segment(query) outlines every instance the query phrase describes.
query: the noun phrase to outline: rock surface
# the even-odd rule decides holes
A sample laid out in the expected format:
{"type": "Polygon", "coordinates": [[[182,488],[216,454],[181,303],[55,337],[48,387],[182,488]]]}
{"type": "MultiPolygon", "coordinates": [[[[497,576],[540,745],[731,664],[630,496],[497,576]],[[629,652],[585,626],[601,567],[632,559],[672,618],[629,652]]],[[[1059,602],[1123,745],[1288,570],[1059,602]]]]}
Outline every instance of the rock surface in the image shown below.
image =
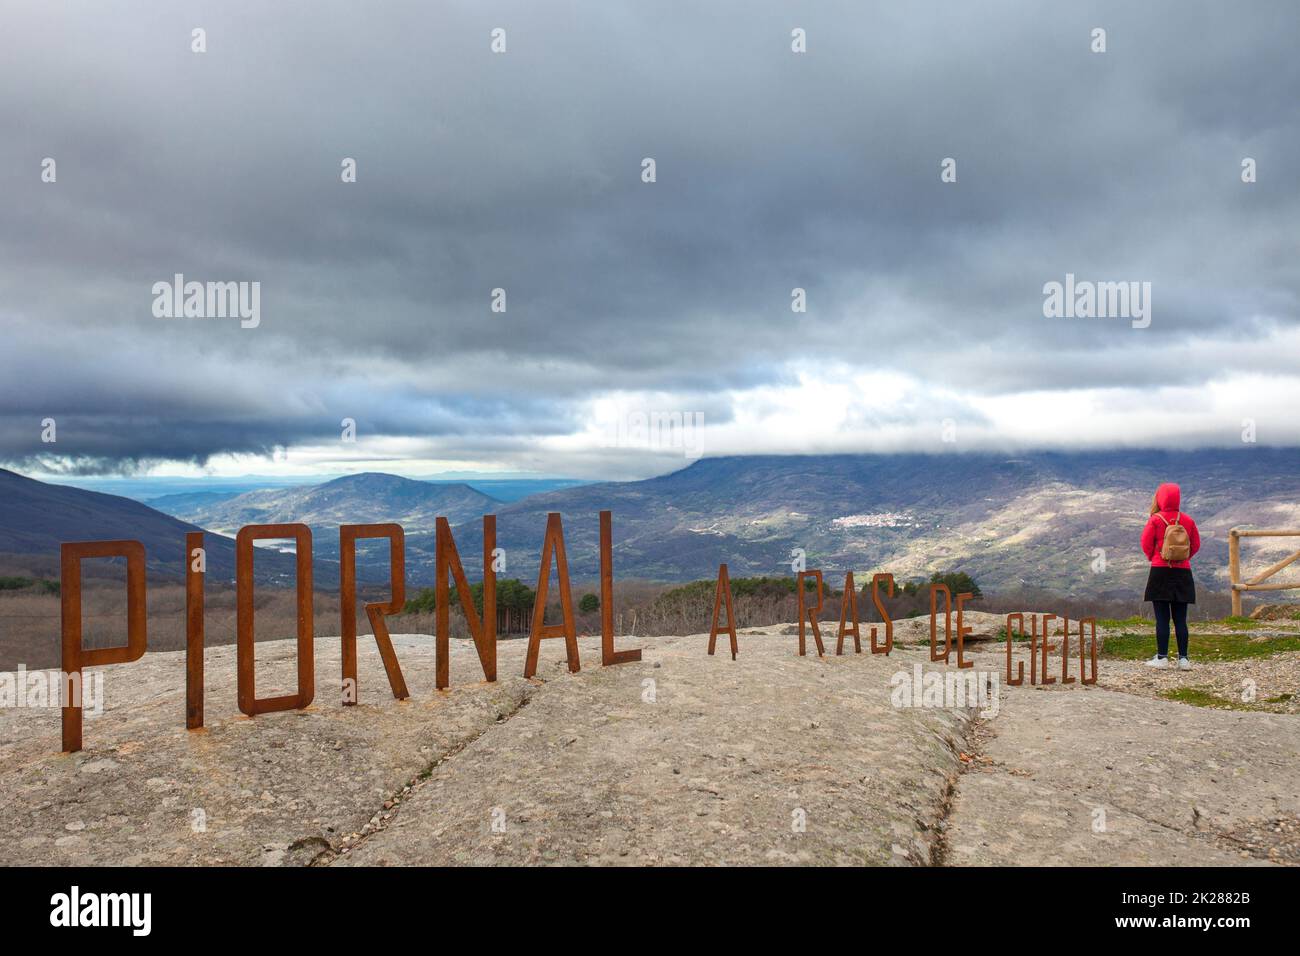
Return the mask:
{"type": "MultiPolygon", "coordinates": [[[[600,668],[598,638],[581,638],[582,671],[567,672],[561,641],[544,641],[537,679],[522,679],[524,641],[499,644],[499,681],[485,684],[471,643],[452,641],[451,690],[435,691],[433,638],[409,634],[393,638],[412,697],[393,700],[372,641],[359,639],[361,705],[340,706],[338,639],[316,641],[317,699],[308,710],[244,718],[235,707],[234,647],[208,649],[206,730],[184,730],[184,654],[156,652],[136,663],[105,668],[106,708],[85,721],[85,751],[59,754],[59,711],[51,708],[0,709],[0,864],[694,864],[1195,864],[1300,861],[1300,716],[1218,711],[1106,689],[1105,680],[1141,665],[1103,660],[1101,686],[1001,687],[995,706],[980,713],[967,703],[895,707],[891,681],[949,667],[928,662],[928,647],[900,643],[889,657],[850,653],[825,657],[797,657],[797,641],[780,626],[742,631],[740,660],[730,661],[725,636],[711,658],[705,636],[619,639],[620,647],[643,647],[644,661],[600,668]]],[[[259,643],[258,693],[264,697],[292,690],[294,644],[259,643]]],[[[968,648],[978,682],[1002,672],[1001,644],[968,648]]]]}
{"type": "Polygon", "coordinates": [[[704,654],[706,636],[647,641],[644,663],[555,676],[518,714],[438,767],[387,828],[362,841],[345,859],[357,864],[575,864],[906,864],[931,862],[936,828],[957,769],[968,712],[893,708],[889,698],[889,677],[900,668],[899,659],[862,655],[797,657],[791,640],[747,633],[738,660],[704,654]]]}
{"type": "MultiPolygon", "coordinates": [[[[184,730],[184,654],[150,654],[138,663],[105,668],[106,707],[102,716],[85,720],[85,751],[60,755],[58,709],[0,710],[0,864],[296,864],[356,859],[360,862],[543,862],[928,863],[946,797],[957,774],[967,712],[891,708],[887,681],[900,666],[896,657],[798,658],[790,639],[746,633],[739,661],[705,654],[707,637],[622,639],[620,645],[644,647],[644,661],[601,669],[598,639],[581,639],[583,670],[568,674],[560,641],[544,642],[538,681],[522,679],[524,641],[499,644],[499,682],[485,684],[471,643],[453,642],[450,691],[435,692],[433,640],[419,635],[393,638],[413,697],[393,701],[372,643],[359,641],[362,704],[344,709],[337,701],[338,640],[317,640],[317,699],[308,710],[243,718],[235,706],[234,647],[208,649],[206,730],[184,730]]],[[[291,690],[293,642],[259,643],[258,694],[264,696],[291,690]]]]}
{"type": "MultiPolygon", "coordinates": [[[[944,862],[953,865],[1241,865],[1247,863],[1300,863],[1300,717],[1288,714],[1230,712],[1141,696],[1107,688],[1107,674],[1118,687],[1126,684],[1122,677],[1150,674],[1139,662],[1102,660],[1099,685],[1053,685],[1045,688],[1003,687],[1000,713],[974,729],[972,747],[979,754],[959,782],[945,831],[944,862]]],[[[1167,682],[1205,680],[1204,673],[1268,663],[1258,660],[1199,665],[1193,672],[1159,672],[1167,682]]],[[[976,654],[976,667],[1006,666],[1002,655],[976,654]]]]}
{"type": "Polygon", "coordinates": [[[989,865],[1231,865],[1264,860],[1298,863],[1295,842],[1300,832],[1291,831],[1291,847],[1277,846],[1269,831],[1282,832],[1300,818],[1296,768],[1300,763],[1297,719],[1288,715],[1236,714],[1100,690],[1092,693],[1017,693],[1015,718],[1000,722],[982,749],[982,761],[962,778],[948,825],[946,863],[989,865]]]}
{"type": "MultiPolygon", "coordinates": [[[[316,643],[317,698],[309,709],[246,718],[236,707],[234,646],[209,648],[206,657],[206,729],[188,732],[184,725],[184,653],[150,653],[136,663],[103,668],[106,703],[101,716],[84,718],[84,751],[61,755],[58,709],[0,709],[0,864],[271,864],[308,862],[365,824],[419,774],[514,711],[535,687],[519,676],[522,667],[503,667],[497,684],[471,683],[483,677],[472,649],[458,646],[452,661],[452,680],[466,682],[441,695],[434,690],[434,655],[431,637],[394,639],[412,697],[402,702],[392,698],[373,640],[359,639],[359,705],[341,707],[339,641],[320,638],[316,643]]],[[[293,690],[294,641],[258,643],[258,695],[268,696],[293,690]]]]}

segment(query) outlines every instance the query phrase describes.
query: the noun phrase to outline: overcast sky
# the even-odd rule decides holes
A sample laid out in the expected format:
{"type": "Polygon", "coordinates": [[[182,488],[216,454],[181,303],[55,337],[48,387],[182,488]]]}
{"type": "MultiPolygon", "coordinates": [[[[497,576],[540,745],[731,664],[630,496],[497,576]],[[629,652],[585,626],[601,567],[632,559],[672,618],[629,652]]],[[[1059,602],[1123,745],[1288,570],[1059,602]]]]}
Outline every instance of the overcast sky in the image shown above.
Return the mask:
{"type": "Polygon", "coordinates": [[[673,470],[691,454],[1237,444],[1249,418],[1261,444],[1300,444],[1300,56],[1300,4],[978,2],[393,2],[5,2],[0,29],[0,461],[30,472],[337,473],[366,468],[420,475],[455,469],[625,478],[673,470]],[[219,318],[155,318],[153,285],[181,272],[187,280],[260,282],[260,325],[219,318]],[[1087,281],[1151,282],[1149,328],[1121,318],[1045,318],[1043,287],[1070,274],[1087,281]],[[638,413],[702,413],[688,450],[638,430],[638,413]],[[791,311],[793,288],[806,289],[807,312],[791,311]],[[343,159],[356,159],[357,182],[341,182],[343,159]],[[943,159],[956,159],[956,183],[940,180],[943,159]],[[806,30],[806,54],[791,51],[794,29],[806,30]],[[192,52],[194,28],[206,30],[206,53],[192,52]],[[494,288],[506,290],[506,312],[491,311],[494,288]],[[504,29],[506,52],[492,52],[492,29],[504,29]],[[1254,159],[1257,182],[1242,182],[1243,159],[1254,159]],[[356,420],[356,442],[343,441],[342,419],[356,420]],[[53,418],[57,441],[42,442],[42,420],[53,418]],[[655,159],[656,182],[642,182],[644,158],[655,159]],[[1105,53],[1092,52],[1096,27],[1105,28],[1105,53]],[[42,181],[44,159],[55,159],[55,182],[42,181]]]}

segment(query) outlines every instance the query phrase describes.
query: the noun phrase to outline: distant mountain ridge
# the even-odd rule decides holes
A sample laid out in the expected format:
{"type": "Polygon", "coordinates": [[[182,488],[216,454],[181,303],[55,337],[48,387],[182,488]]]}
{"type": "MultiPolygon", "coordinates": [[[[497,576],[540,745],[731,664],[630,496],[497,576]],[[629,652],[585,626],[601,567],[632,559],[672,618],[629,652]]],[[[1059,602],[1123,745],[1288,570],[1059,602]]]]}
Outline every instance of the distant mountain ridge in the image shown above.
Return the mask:
{"type": "MultiPolygon", "coordinates": [[[[591,581],[598,573],[598,511],[613,510],[615,573],[620,577],[673,582],[714,576],[720,563],[728,563],[733,576],[790,574],[793,549],[803,549],[808,568],[821,567],[837,586],[844,571],[891,571],[900,582],[938,571],[967,571],[987,592],[1042,588],[1069,595],[1140,596],[1147,565],[1136,544],[1153,490],[1163,480],[1181,483],[1186,509],[1198,520],[1205,544],[1195,563],[1198,582],[1208,590],[1226,590],[1227,530],[1231,527],[1300,527],[1300,449],[1249,448],[1187,452],[1123,451],[1018,454],[763,456],[701,459],[676,472],[640,481],[589,484],[533,495],[507,505],[464,485],[434,484],[374,473],[349,476],[317,486],[249,492],[221,500],[195,502],[178,517],[228,534],[250,523],[304,522],[313,528],[315,554],[324,564],[337,560],[338,524],[398,521],[406,530],[409,587],[434,583],[434,517],[449,517],[467,573],[481,574],[481,515],[497,514],[497,545],[505,550],[506,576],[535,579],[547,512],[562,512],[571,574],[575,581],[591,581]]],[[[47,485],[0,471],[0,551],[57,554],[57,541],[120,536],[139,526],[164,554],[179,553],[188,524],[124,499],[47,485]],[[7,487],[31,488],[43,489],[30,507],[4,491],[7,487]]],[[[1297,547],[1296,541],[1254,538],[1243,558],[1246,566],[1260,568],[1297,547]]],[[[361,579],[379,581],[387,577],[387,551],[374,548],[357,553],[361,579]]],[[[337,567],[317,570],[318,587],[335,586],[337,567]]]]}
{"type": "MultiPolygon", "coordinates": [[[[836,578],[846,572],[892,571],[900,581],[940,571],[967,571],[988,591],[1044,588],[1069,595],[1140,596],[1148,566],[1137,545],[1154,487],[1169,479],[1181,483],[1187,508],[1201,526],[1205,543],[1196,563],[1198,578],[1207,589],[1226,590],[1227,530],[1233,526],[1300,527],[1300,449],[1244,448],[1177,452],[1141,450],[1003,455],[983,453],[732,457],[702,459],[677,472],[642,481],[597,484],[529,497],[497,511],[498,545],[506,549],[512,575],[535,576],[546,511],[563,512],[572,575],[591,579],[597,570],[597,511],[613,510],[616,575],[668,581],[712,577],[724,561],[733,575],[791,574],[792,549],[804,550],[808,568],[819,567],[836,578]]],[[[1290,539],[1256,539],[1246,559],[1261,566],[1300,544],[1290,539]]],[[[477,522],[456,529],[462,556],[478,554],[477,522]]]]}
{"type": "MultiPolygon", "coordinates": [[[[502,502],[463,483],[432,483],[381,473],[368,472],[339,478],[321,484],[276,488],[210,497],[195,492],[152,502],[179,517],[219,533],[233,535],[243,526],[254,524],[304,523],[313,530],[313,555],[336,565],[339,557],[339,525],[398,522],[404,528],[408,552],[414,556],[418,567],[427,552],[430,575],[432,571],[435,519],[441,515],[454,525],[502,508],[502,502]]],[[[386,581],[388,572],[387,548],[364,541],[357,546],[358,576],[363,581],[386,581]]],[[[328,576],[316,574],[320,586],[337,587],[337,569],[328,576]]]]}
{"type": "Polygon", "coordinates": [[[430,483],[387,474],[369,472],[335,479],[321,484],[251,491],[228,497],[203,498],[203,493],[173,496],[153,502],[153,507],[174,509],[170,512],[215,531],[234,533],[243,525],[300,522],[314,528],[335,528],[341,524],[395,522],[411,526],[413,531],[423,524],[432,526],[434,517],[442,515],[454,524],[488,512],[502,503],[462,483],[430,483]]]}
{"type": "MultiPolygon", "coordinates": [[[[182,578],[184,571],[185,534],[201,528],[132,500],[113,495],[40,482],[0,468],[0,558],[17,567],[38,569],[57,578],[62,543],[123,539],[140,541],[145,545],[148,577],[182,578]]],[[[204,539],[208,571],[217,580],[233,581],[235,574],[235,541],[212,533],[204,539]]],[[[259,548],[254,566],[260,581],[287,579],[295,572],[292,557],[259,548]]]]}

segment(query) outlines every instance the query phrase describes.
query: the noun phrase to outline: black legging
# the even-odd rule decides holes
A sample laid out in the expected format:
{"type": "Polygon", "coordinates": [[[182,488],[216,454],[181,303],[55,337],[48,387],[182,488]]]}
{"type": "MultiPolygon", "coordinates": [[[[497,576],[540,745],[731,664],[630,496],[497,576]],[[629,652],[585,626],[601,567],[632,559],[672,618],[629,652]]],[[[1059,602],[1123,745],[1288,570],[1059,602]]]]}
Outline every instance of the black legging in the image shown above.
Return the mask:
{"type": "Polygon", "coordinates": [[[1172,615],[1176,635],[1179,657],[1188,657],[1188,626],[1187,622],[1188,604],[1179,602],[1154,601],[1157,646],[1159,657],[1168,657],[1170,629],[1170,619],[1172,615]]]}

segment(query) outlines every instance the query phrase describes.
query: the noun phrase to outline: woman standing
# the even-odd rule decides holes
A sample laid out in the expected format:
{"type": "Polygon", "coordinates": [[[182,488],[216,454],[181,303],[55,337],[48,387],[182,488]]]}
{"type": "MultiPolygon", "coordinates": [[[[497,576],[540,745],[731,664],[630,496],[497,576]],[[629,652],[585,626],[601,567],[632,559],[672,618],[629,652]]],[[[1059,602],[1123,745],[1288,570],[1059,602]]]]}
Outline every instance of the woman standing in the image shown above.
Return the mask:
{"type": "Polygon", "coordinates": [[[1145,663],[1148,667],[1167,668],[1171,618],[1176,635],[1180,669],[1189,670],[1187,613],[1189,605],[1195,603],[1195,588],[1191,568],[1191,558],[1199,551],[1200,537],[1195,522],[1180,510],[1180,489],[1176,483],[1160,484],[1153,497],[1149,517],[1141,536],[1142,548],[1151,566],[1143,600],[1152,602],[1155,611],[1157,654],[1145,663]]]}

